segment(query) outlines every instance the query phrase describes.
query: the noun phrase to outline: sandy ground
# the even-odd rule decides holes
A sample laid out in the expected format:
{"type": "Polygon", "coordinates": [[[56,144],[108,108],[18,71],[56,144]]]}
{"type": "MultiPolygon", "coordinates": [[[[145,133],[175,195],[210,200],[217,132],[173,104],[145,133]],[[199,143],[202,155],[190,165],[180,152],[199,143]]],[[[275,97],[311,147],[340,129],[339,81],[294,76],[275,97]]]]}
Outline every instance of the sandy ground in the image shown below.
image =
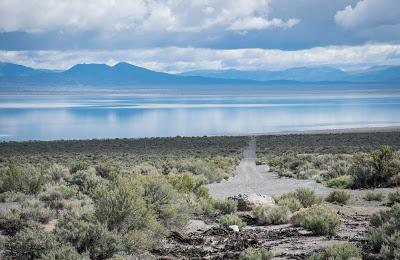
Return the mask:
{"type": "Polygon", "coordinates": [[[248,147],[244,152],[244,158],[238,166],[236,170],[236,175],[228,180],[225,180],[219,183],[215,183],[207,185],[210,195],[216,198],[224,198],[240,194],[248,194],[253,193],[272,196],[275,195],[280,195],[294,190],[301,187],[307,187],[312,189],[319,195],[325,195],[329,193],[330,189],[321,184],[319,184],[312,180],[302,180],[284,177],[280,177],[276,174],[269,171],[269,167],[266,165],[261,165],[257,166],[255,162],[256,156],[256,138],[252,137],[248,147]]]}

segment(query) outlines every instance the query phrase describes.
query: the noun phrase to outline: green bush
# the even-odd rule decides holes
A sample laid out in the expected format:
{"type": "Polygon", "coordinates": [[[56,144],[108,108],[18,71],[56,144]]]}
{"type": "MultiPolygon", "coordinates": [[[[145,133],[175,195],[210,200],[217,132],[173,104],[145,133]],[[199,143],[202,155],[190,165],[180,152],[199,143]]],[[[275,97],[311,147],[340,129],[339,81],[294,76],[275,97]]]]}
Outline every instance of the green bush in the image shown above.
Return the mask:
{"type": "Polygon", "coordinates": [[[25,169],[21,169],[15,164],[13,163],[8,166],[9,167],[5,170],[0,171],[0,193],[9,191],[20,192],[27,194],[37,194],[41,191],[44,184],[45,184],[45,180],[43,172],[37,172],[36,169],[30,168],[25,169]]]}
{"type": "Polygon", "coordinates": [[[288,207],[284,206],[262,207],[261,206],[254,208],[253,213],[254,217],[256,218],[257,224],[262,225],[280,224],[284,224],[289,222],[289,219],[290,211],[288,207]]]}
{"type": "Polygon", "coordinates": [[[303,207],[303,206],[299,200],[297,198],[293,197],[286,197],[288,198],[283,198],[279,200],[278,201],[278,206],[287,207],[288,207],[291,212],[293,213],[297,211],[303,207]]]}
{"type": "Polygon", "coordinates": [[[350,193],[347,191],[338,189],[331,192],[330,193],[326,199],[326,201],[333,203],[336,203],[342,205],[347,204],[347,203],[350,198],[350,193]]]}
{"type": "Polygon", "coordinates": [[[299,188],[294,192],[286,193],[281,196],[274,198],[279,204],[280,199],[281,200],[289,198],[296,198],[301,203],[302,207],[309,207],[315,204],[318,204],[322,202],[321,198],[315,195],[314,191],[308,188],[299,188]]]}
{"type": "Polygon", "coordinates": [[[37,225],[37,223],[45,224],[49,222],[53,215],[51,211],[43,207],[40,203],[35,203],[31,204],[27,203],[19,206],[14,207],[7,211],[0,212],[0,228],[5,234],[9,235],[13,235],[19,231],[26,227],[37,225]]]}
{"type": "Polygon", "coordinates": [[[389,180],[393,175],[395,173],[395,169],[392,167],[391,163],[393,159],[394,155],[394,151],[391,147],[387,145],[383,145],[378,149],[371,152],[371,154],[374,170],[375,168],[374,183],[374,187],[375,187],[380,184],[387,184],[389,180]]]}
{"type": "Polygon", "coordinates": [[[89,165],[87,163],[80,161],[77,162],[71,167],[70,172],[72,174],[74,174],[79,171],[84,171],[88,169],[89,165]]]}
{"type": "Polygon", "coordinates": [[[115,171],[111,165],[102,164],[95,167],[96,172],[96,176],[97,175],[103,178],[110,180],[114,179],[115,175],[114,171],[115,171]]]}
{"type": "Polygon", "coordinates": [[[118,177],[114,180],[98,187],[93,198],[94,202],[96,218],[107,226],[109,230],[116,230],[122,234],[137,230],[146,231],[149,236],[159,236],[164,233],[164,229],[162,225],[158,223],[155,215],[147,206],[144,196],[144,190],[140,180],[134,176],[132,177],[118,177]]]}
{"type": "Polygon", "coordinates": [[[394,205],[396,203],[400,203],[400,191],[397,190],[397,191],[389,193],[388,195],[389,205],[394,205]]]}
{"type": "Polygon", "coordinates": [[[354,183],[353,178],[350,176],[341,176],[339,177],[338,177],[331,179],[327,182],[327,186],[332,188],[347,189],[352,187],[354,183]]]}
{"type": "Polygon", "coordinates": [[[92,167],[87,170],[80,170],[74,173],[69,181],[70,186],[71,185],[76,185],[83,194],[85,194],[90,195],[98,186],[104,182],[106,180],[96,175],[95,171],[92,167]]]}
{"type": "Polygon", "coordinates": [[[74,247],[73,247],[69,245],[60,245],[49,250],[45,253],[44,253],[40,259],[41,260],[90,260],[90,257],[86,254],[79,254],[74,247]]]}
{"type": "Polygon", "coordinates": [[[29,226],[35,224],[34,222],[31,223],[26,220],[21,218],[20,212],[20,208],[12,208],[10,211],[6,212],[1,212],[0,215],[0,228],[5,235],[14,235],[18,232],[24,228],[29,226]]]}
{"type": "Polygon", "coordinates": [[[385,197],[386,196],[382,193],[378,192],[367,192],[364,197],[365,200],[368,201],[382,201],[385,197]]]}
{"type": "Polygon", "coordinates": [[[214,202],[211,198],[207,199],[203,199],[203,198],[199,200],[197,204],[198,208],[198,214],[208,216],[214,215],[216,212],[216,210],[214,206],[214,202]]]}
{"type": "Polygon", "coordinates": [[[361,249],[356,246],[349,243],[342,243],[340,244],[336,244],[325,248],[319,253],[311,257],[310,260],[325,260],[329,259],[336,260],[360,260],[362,259],[361,254],[361,249]]]}
{"type": "Polygon", "coordinates": [[[368,154],[356,154],[354,157],[352,166],[350,168],[350,173],[354,180],[354,188],[364,188],[386,186],[391,185],[391,179],[397,172],[396,165],[392,162],[394,162],[394,154],[393,149],[389,146],[385,145],[375,150],[368,154]]]}
{"type": "Polygon", "coordinates": [[[149,210],[154,214],[159,223],[169,229],[179,229],[187,224],[191,212],[187,202],[183,199],[183,195],[178,193],[170,183],[166,179],[156,175],[151,175],[149,176],[141,176],[139,177],[144,192],[143,197],[149,210]]]}
{"type": "Polygon", "coordinates": [[[329,209],[323,205],[314,205],[309,208],[302,209],[292,215],[291,221],[294,226],[299,226],[311,231],[317,235],[334,235],[336,232],[336,230],[340,223],[340,220],[336,213],[329,209]]]}
{"type": "Polygon", "coordinates": [[[236,212],[237,211],[238,203],[236,200],[231,199],[227,198],[229,199],[220,200],[216,200],[214,203],[214,208],[218,210],[223,214],[231,214],[236,212]]]}
{"type": "Polygon", "coordinates": [[[241,218],[236,215],[231,214],[229,215],[225,215],[220,218],[220,225],[226,228],[227,228],[231,225],[237,225],[239,228],[239,230],[242,230],[244,226],[245,228],[245,224],[241,219],[241,218]]]}
{"type": "Polygon", "coordinates": [[[60,220],[55,230],[55,234],[59,240],[67,242],[74,246],[78,253],[89,252],[91,259],[106,259],[123,250],[123,242],[121,237],[114,231],[110,231],[103,225],[96,223],[92,216],[79,216],[69,215],[60,220]]]}
{"type": "Polygon", "coordinates": [[[29,200],[32,199],[32,196],[20,192],[10,191],[6,191],[8,192],[1,193],[0,196],[0,202],[24,202],[29,200]]]}
{"type": "Polygon", "coordinates": [[[55,183],[57,183],[63,180],[67,180],[70,176],[70,173],[68,168],[61,165],[56,164],[52,164],[46,171],[46,176],[49,181],[55,183]]]}
{"type": "Polygon", "coordinates": [[[48,206],[53,209],[62,209],[64,206],[64,200],[68,200],[78,195],[79,191],[76,187],[77,186],[56,185],[55,186],[51,186],[46,189],[46,191],[39,195],[41,201],[45,202],[47,206],[48,206]]]}
{"type": "Polygon", "coordinates": [[[262,248],[258,249],[250,247],[240,253],[239,258],[239,260],[268,260],[272,259],[274,255],[273,254],[272,252],[266,249],[262,248]]]}
{"type": "Polygon", "coordinates": [[[20,231],[14,236],[6,240],[5,246],[4,255],[6,259],[39,259],[43,255],[45,255],[51,250],[58,246],[58,244],[54,235],[45,231],[41,228],[37,227],[30,227],[20,231]]]}
{"type": "Polygon", "coordinates": [[[400,256],[400,204],[396,203],[398,204],[394,204],[390,210],[382,211],[373,215],[370,221],[372,226],[368,234],[368,240],[371,246],[375,252],[379,253],[382,259],[398,259],[400,256]]]}

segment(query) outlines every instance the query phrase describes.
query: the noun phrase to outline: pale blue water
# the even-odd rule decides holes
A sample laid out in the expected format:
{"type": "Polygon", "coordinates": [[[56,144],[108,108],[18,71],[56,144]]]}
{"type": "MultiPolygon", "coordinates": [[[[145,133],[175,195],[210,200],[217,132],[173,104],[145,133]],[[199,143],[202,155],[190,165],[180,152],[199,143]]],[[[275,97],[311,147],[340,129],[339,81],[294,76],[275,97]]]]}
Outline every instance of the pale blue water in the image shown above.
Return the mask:
{"type": "Polygon", "coordinates": [[[123,138],[177,136],[230,135],[290,131],[400,126],[400,96],[398,91],[357,93],[299,93],[295,94],[263,93],[256,93],[244,92],[209,94],[159,94],[153,93],[130,94],[114,93],[107,95],[30,95],[0,94],[0,140],[43,140],[66,139],[123,138]]]}

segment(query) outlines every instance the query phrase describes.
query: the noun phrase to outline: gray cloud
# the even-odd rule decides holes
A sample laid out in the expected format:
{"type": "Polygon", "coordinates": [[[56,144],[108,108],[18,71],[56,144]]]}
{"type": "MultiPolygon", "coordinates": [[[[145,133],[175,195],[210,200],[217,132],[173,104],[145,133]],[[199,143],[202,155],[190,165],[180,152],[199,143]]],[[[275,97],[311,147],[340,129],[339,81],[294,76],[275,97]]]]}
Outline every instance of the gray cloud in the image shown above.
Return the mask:
{"type": "Polygon", "coordinates": [[[78,32],[96,30],[109,33],[125,31],[164,32],[197,32],[217,27],[223,30],[229,28],[234,31],[237,26],[240,30],[257,30],[278,27],[290,28],[296,24],[294,19],[285,22],[273,16],[271,21],[268,16],[269,10],[269,0],[237,0],[233,1],[217,0],[196,0],[190,1],[168,0],[164,1],[158,0],[87,0],[83,1],[79,0],[60,1],[56,0],[34,0],[30,1],[18,0],[0,0],[0,29],[4,32],[22,31],[32,33],[40,33],[55,30],[78,32]],[[245,22],[246,26],[239,26],[245,22]]]}
{"type": "Polygon", "coordinates": [[[335,16],[335,22],[345,28],[351,29],[352,28],[364,28],[366,27],[371,28],[375,27],[392,25],[393,26],[400,26],[400,2],[397,0],[360,0],[354,7],[350,5],[346,6],[343,10],[338,11],[335,16]]]}

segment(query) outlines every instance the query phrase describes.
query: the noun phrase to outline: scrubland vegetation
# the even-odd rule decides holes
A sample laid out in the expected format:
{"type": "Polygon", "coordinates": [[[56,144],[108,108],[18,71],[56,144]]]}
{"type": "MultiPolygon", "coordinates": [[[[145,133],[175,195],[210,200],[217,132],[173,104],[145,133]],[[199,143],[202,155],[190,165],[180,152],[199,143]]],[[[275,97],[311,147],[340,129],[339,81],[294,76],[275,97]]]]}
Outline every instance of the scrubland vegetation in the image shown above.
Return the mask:
{"type": "MultiPolygon", "coordinates": [[[[282,153],[272,150],[258,152],[258,163],[271,165],[272,171],[277,172],[280,176],[291,177],[301,179],[313,179],[319,182],[325,183],[328,187],[342,189],[361,188],[393,187],[398,185],[400,181],[400,150],[398,150],[399,135],[397,140],[392,142],[392,146],[386,145],[376,146],[362,146],[357,149],[353,147],[346,149],[339,144],[337,148],[332,148],[330,153],[324,149],[317,149],[313,147],[300,147],[293,146],[293,149],[282,153]]],[[[323,143],[328,140],[320,141],[323,143]]],[[[336,136],[332,135],[332,139],[336,136]]]]}
{"type": "MultiPolygon", "coordinates": [[[[334,189],[329,195],[320,198],[312,189],[302,188],[274,197],[275,205],[254,207],[251,212],[238,212],[238,201],[232,198],[217,200],[209,196],[206,184],[223,180],[233,175],[249,137],[171,138],[38,142],[14,142],[0,143],[0,237],[1,257],[5,259],[72,259],[152,259],[155,247],[175,234],[182,243],[198,245],[200,240],[190,240],[182,234],[190,219],[205,220],[214,225],[207,234],[221,234],[223,241],[230,241],[223,250],[235,249],[234,259],[271,259],[275,252],[264,246],[262,241],[253,241],[255,232],[261,236],[268,236],[270,231],[259,233],[253,229],[273,225],[290,224],[292,235],[334,238],[339,236],[344,217],[338,210],[351,199],[353,194],[345,189],[396,187],[400,181],[399,133],[383,133],[378,135],[362,134],[286,136],[286,141],[280,136],[258,137],[258,163],[266,163],[281,176],[314,179],[334,189]],[[231,225],[237,225],[239,232],[232,230],[231,225]],[[295,229],[309,231],[300,234],[295,229]]],[[[368,259],[396,259],[400,257],[399,247],[400,192],[393,189],[386,195],[378,191],[366,192],[363,201],[380,201],[391,207],[374,215],[364,243],[339,243],[308,254],[309,259],[360,259],[368,253],[368,259]]],[[[284,229],[279,229],[278,237],[286,235],[284,229]]]]}
{"type": "Polygon", "coordinates": [[[362,259],[361,253],[361,249],[358,247],[349,243],[342,243],[340,244],[333,245],[325,248],[319,253],[311,257],[310,260],[325,260],[329,259],[342,260],[358,260],[362,259]]]}
{"type": "MultiPolygon", "coordinates": [[[[242,152],[248,141],[246,137],[178,138],[108,140],[7,143],[1,143],[0,198],[0,228],[4,236],[3,257],[9,259],[123,259],[129,256],[141,258],[148,254],[153,245],[172,231],[180,231],[191,217],[214,213],[229,214],[236,211],[237,203],[232,201],[214,201],[209,196],[205,184],[218,181],[233,175],[234,169],[242,156],[242,152]]],[[[228,215],[225,222],[230,223],[235,218],[228,215]]]]}

